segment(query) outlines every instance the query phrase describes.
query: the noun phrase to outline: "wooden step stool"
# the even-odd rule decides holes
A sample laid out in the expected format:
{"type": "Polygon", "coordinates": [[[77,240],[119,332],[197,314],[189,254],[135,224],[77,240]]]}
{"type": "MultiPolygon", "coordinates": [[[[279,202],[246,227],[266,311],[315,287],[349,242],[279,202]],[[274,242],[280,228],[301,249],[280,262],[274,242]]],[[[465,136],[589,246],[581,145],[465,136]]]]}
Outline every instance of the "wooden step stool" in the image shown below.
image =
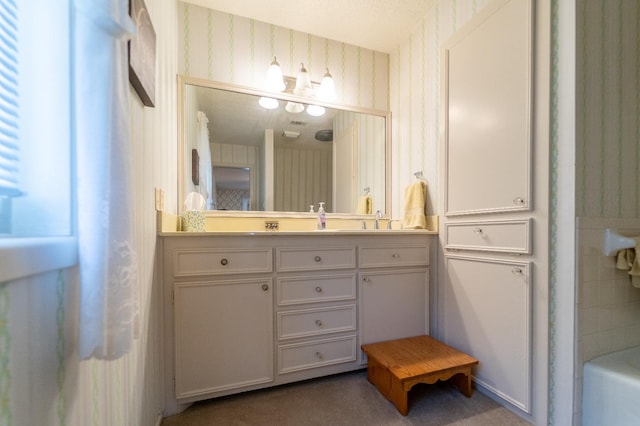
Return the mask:
{"type": "Polygon", "coordinates": [[[470,397],[472,392],[471,385],[471,367],[478,364],[478,360],[426,335],[363,345],[362,349],[368,356],[368,380],[377,387],[382,394],[393,403],[401,414],[406,416],[408,412],[408,392],[416,384],[420,383],[433,384],[440,380],[451,380],[461,391],[465,396],[470,397]]]}

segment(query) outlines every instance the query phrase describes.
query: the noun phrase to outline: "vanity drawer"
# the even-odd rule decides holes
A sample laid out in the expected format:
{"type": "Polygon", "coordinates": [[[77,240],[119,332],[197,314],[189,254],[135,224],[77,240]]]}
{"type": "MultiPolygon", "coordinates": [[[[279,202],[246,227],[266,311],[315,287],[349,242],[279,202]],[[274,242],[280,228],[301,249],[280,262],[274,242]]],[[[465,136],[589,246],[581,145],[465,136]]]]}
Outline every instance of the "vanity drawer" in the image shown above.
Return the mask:
{"type": "Polygon", "coordinates": [[[526,220],[515,220],[499,221],[446,223],[445,228],[445,248],[449,249],[506,252],[529,254],[531,253],[531,241],[530,237],[531,227],[531,219],[526,220]]]}
{"type": "Polygon", "coordinates": [[[356,335],[349,335],[335,338],[288,345],[282,345],[278,347],[278,373],[281,374],[310,369],[336,364],[356,361],[356,335]]]}
{"type": "Polygon", "coordinates": [[[354,272],[347,274],[321,275],[293,277],[280,277],[277,281],[277,302],[279,306],[335,301],[350,300],[355,300],[356,296],[356,276],[354,272]]]}
{"type": "Polygon", "coordinates": [[[174,276],[179,277],[219,274],[256,273],[265,273],[272,272],[273,268],[272,255],[272,247],[267,248],[247,249],[239,248],[227,249],[223,248],[217,249],[210,248],[198,249],[176,249],[173,254],[174,270],[174,276]]]}
{"type": "Polygon", "coordinates": [[[278,339],[289,339],[319,335],[339,332],[352,331],[356,331],[356,305],[346,305],[314,309],[278,312],[277,318],[278,339]]]}
{"type": "Polygon", "coordinates": [[[277,248],[277,270],[281,272],[311,270],[344,269],[355,268],[355,247],[346,247],[301,248],[277,248]]]}
{"type": "Polygon", "coordinates": [[[395,246],[375,246],[377,247],[363,246],[359,247],[359,259],[361,268],[400,266],[424,266],[429,264],[429,246],[425,244],[423,245],[395,246]]]}

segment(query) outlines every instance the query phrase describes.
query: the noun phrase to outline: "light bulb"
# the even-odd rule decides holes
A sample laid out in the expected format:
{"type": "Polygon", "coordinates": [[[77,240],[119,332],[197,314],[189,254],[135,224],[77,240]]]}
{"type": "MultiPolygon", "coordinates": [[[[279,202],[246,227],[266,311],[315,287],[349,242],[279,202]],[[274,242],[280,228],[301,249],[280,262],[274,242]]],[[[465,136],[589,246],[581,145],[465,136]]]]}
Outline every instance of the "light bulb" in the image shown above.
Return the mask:
{"type": "Polygon", "coordinates": [[[309,105],[307,108],[307,113],[312,116],[316,117],[321,116],[325,114],[326,110],[324,107],[316,105],[309,105]]]}
{"type": "Polygon", "coordinates": [[[266,82],[267,90],[277,92],[283,91],[286,87],[285,82],[284,84],[283,74],[278,62],[277,61],[275,56],[272,62],[268,69],[267,74],[267,80],[266,82]]]}
{"type": "Polygon", "coordinates": [[[311,84],[310,76],[308,72],[303,63],[301,63],[301,68],[299,73],[296,79],[296,84],[294,90],[294,94],[304,96],[310,96],[313,91],[311,84]]]}
{"type": "Polygon", "coordinates": [[[273,109],[278,108],[279,104],[277,100],[272,98],[262,97],[259,100],[259,105],[266,109],[273,109]]]}
{"type": "Polygon", "coordinates": [[[288,102],[285,106],[285,110],[291,113],[299,113],[303,111],[304,111],[304,105],[299,103],[293,102],[288,102]]]}
{"type": "Polygon", "coordinates": [[[318,98],[324,101],[334,101],[336,98],[335,86],[334,81],[327,67],[326,73],[325,73],[321,81],[320,86],[318,90],[318,98]]]}

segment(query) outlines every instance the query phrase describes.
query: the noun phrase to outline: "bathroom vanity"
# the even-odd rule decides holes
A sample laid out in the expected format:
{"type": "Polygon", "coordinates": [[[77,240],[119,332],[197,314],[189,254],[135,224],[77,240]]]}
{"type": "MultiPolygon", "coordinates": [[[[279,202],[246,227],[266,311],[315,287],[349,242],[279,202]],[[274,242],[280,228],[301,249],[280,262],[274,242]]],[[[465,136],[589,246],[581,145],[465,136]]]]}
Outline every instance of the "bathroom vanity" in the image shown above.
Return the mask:
{"type": "Polygon", "coordinates": [[[179,413],[190,402],[358,369],[366,368],[366,358],[359,347],[363,344],[429,333],[429,279],[430,249],[435,232],[403,230],[326,230],[305,232],[209,232],[197,233],[171,232],[161,233],[159,239],[165,328],[166,414],[179,413]]]}

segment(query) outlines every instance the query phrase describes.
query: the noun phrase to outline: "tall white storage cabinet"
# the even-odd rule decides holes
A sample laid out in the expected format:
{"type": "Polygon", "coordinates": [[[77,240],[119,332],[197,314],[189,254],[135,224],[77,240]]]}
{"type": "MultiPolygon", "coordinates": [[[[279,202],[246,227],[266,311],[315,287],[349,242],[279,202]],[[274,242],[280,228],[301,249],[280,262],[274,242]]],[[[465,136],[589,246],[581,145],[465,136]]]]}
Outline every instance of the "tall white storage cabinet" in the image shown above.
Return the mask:
{"type": "MultiPolygon", "coordinates": [[[[546,238],[547,208],[546,194],[548,142],[543,132],[548,122],[539,114],[549,109],[536,109],[536,104],[548,98],[548,72],[539,72],[547,58],[536,50],[537,15],[542,14],[544,2],[529,0],[497,0],[480,13],[443,45],[443,111],[443,180],[446,186],[441,197],[445,215],[441,217],[441,249],[438,294],[438,336],[446,343],[470,354],[480,361],[473,373],[476,386],[504,401],[505,405],[537,424],[546,424],[547,294],[546,238]]],[[[538,25],[547,23],[546,16],[538,25]]]]}

